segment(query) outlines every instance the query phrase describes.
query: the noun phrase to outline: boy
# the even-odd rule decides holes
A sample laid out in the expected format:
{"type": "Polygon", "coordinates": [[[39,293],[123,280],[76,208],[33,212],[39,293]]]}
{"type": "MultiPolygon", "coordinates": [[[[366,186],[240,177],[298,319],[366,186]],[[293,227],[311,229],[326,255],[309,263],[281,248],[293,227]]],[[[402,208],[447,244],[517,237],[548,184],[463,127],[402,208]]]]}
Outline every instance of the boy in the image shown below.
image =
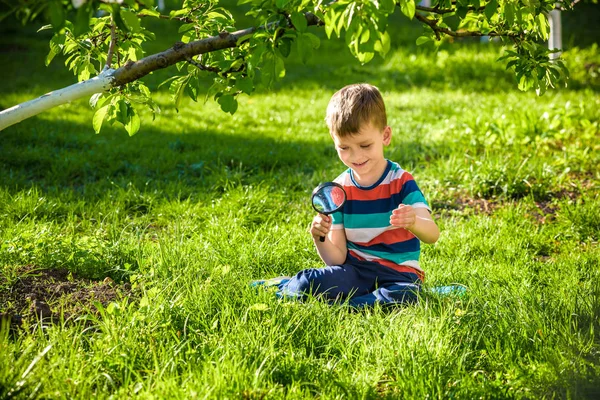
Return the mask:
{"type": "Polygon", "coordinates": [[[392,133],[391,127],[387,125],[385,106],[381,95],[376,87],[366,84],[356,84],[344,87],[332,96],[327,109],[326,121],[340,160],[349,168],[334,180],[343,186],[347,194],[347,200],[342,209],[330,216],[319,214],[313,218],[310,230],[318,253],[327,267],[304,270],[279,286],[281,295],[302,297],[309,293],[322,296],[329,300],[347,300],[351,306],[359,307],[377,304],[415,302],[424,275],[419,265],[420,242],[435,243],[439,236],[439,230],[431,216],[429,206],[411,175],[395,163],[384,158],[383,149],[390,144],[392,133]],[[327,237],[323,243],[318,239],[323,236],[327,237]]]}

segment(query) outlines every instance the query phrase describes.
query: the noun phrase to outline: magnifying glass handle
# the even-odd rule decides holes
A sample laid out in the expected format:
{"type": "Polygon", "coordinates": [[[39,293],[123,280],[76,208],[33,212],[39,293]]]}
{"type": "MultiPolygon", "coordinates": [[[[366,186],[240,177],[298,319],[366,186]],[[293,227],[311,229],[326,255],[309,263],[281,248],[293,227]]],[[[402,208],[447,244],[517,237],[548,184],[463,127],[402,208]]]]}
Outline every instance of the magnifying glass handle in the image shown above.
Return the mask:
{"type": "Polygon", "coordinates": [[[325,236],[320,236],[319,240],[321,241],[319,242],[324,242],[325,240],[325,236]]]}

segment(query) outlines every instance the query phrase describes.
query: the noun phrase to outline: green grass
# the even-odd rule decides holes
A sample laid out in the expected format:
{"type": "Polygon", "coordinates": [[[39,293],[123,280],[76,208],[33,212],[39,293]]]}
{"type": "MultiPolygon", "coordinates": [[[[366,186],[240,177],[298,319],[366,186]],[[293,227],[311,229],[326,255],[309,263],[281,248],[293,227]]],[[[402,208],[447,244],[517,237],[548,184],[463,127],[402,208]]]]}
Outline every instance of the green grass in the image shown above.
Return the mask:
{"type": "MultiPolygon", "coordinates": [[[[362,67],[336,46],[326,45],[307,68],[293,61],[286,78],[272,89],[242,98],[235,116],[224,115],[215,104],[186,101],[178,114],[170,106],[169,95],[160,91],[155,98],[163,110],[153,123],[148,117],[136,137],[110,126],[97,136],[91,126],[92,112],[84,101],[52,110],[0,132],[0,290],[7,294],[20,282],[23,265],[44,269],[66,268],[78,277],[100,281],[109,276],[119,284],[132,284],[131,301],[119,300],[56,324],[41,325],[17,304],[0,303],[0,311],[20,312],[26,317],[23,328],[0,334],[0,397],[79,398],[344,398],[598,398],[600,383],[600,216],[600,100],[593,84],[550,92],[542,97],[516,91],[514,79],[495,61],[500,47],[469,43],[444,46],[439,54],[407,44],[396,48],[387,60],[362,67]],[[423,247],[422,260],[429,287],[458,281],[470,287],[467,298],[442,298],[426,294],[418,305],[392,310],[350,311],[311,300],[303,304],[276,300],[271,293],[249,288],[251,279],[293,274],[303,268],[321,266],[306,229],[313,215],[308,200],[312,188],[342,171],[322,119],[329,96],[343,84],[365,80],[379,85],[385,97],[394,136],[386,155],[412,171],[433,208],[443,234],[437,244],[423,247]],[[326,58],[334,50],[340,58],[326,58]]],[[[58,64],[43,69],[45,42],[30,35],[16,41],[26,49],[0,53],[0,62],[10,73],[0,88],[0,106],[7,107],[73,81],[58,64]]]]}

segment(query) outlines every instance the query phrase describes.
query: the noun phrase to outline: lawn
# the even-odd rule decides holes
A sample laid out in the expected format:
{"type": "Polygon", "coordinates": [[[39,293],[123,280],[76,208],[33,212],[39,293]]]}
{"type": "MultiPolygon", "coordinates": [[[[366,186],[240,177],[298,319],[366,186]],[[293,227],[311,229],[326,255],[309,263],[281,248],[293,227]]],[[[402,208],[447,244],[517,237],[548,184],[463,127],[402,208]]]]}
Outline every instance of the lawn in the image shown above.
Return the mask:
{"type": "MultiPolygon", "coordinates": [[[[517,91],[513,76],[497,61],[501,44],[457,43],[443,45],[439,51],[413,46],[419,29],[405,23],[396,27],[397,42],[388,58],[361,67],[337,44],[325,43],[306,67],[292,58],[285,78],[272,88],[242,98],[236,115],[223,114],[216,103],[185,101],[178,113],[163,89],[153,96],[163,111],[154,120],[146,114],[140,132],[131,138],[119,127],[106,127],[95,136],[86,100],[60,107],[0,132],[0,313],[0,398],[314,398],[598,398],[600,394],[600,108],[599,85],[576,63],[571,84],[540,96],[517,91]],[[418,305],[393,309],[376,308],[358,312],[312,300],[302,303],[277,300],[271,292],[249,287],[253,279],[293,274],[304,268],[321,266],[307,229],[313,215],[309,201],[312,188],[343,171],[322,118],[329,98],[342,85],[366,80],[382,89],[394,137],[385,155],[413,173],[430,204],[443,234],[435,245],[423,245],[422,258],[427,288],[457,282],[469,287],[465,297],[423,295],[418,305]],[[54,317],[40,322],[38,312],[54,317]]],[[[44,68],[47,38],[31,29],[0,36],[0,61],[6,77],[0,84],[1,109],[75,82],[59,60],[44,68]]],[[[160,50],[176,39],[169,26],[148,51],[160,50]]],[[[154,89],[170,73],[162,71],[148,80],[154,89]]],[[[598,51],[588,49],[565,55],[573,60],[598,51]]]]}

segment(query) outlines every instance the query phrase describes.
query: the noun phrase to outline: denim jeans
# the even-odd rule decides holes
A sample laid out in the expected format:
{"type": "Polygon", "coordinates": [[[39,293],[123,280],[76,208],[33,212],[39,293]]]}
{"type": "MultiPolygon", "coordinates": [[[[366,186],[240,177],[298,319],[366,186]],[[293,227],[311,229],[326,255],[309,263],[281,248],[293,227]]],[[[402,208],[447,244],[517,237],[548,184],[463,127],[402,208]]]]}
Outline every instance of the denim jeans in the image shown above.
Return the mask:
{"type": "Polygon", "coordinates": [[[294,276],[278,285],[280,296],[304,299],[309,295],[321,297],[331,302],[340,301],[347,301],[350,306],[357,307],[371,306],[377,303],[384,304],[392,304],[413,303],[417,301],[421,282],[417,274],[406,272],[400,272],[374,262],[357,260],[348,258],[344,264],[303,270],[294,276]]]}

